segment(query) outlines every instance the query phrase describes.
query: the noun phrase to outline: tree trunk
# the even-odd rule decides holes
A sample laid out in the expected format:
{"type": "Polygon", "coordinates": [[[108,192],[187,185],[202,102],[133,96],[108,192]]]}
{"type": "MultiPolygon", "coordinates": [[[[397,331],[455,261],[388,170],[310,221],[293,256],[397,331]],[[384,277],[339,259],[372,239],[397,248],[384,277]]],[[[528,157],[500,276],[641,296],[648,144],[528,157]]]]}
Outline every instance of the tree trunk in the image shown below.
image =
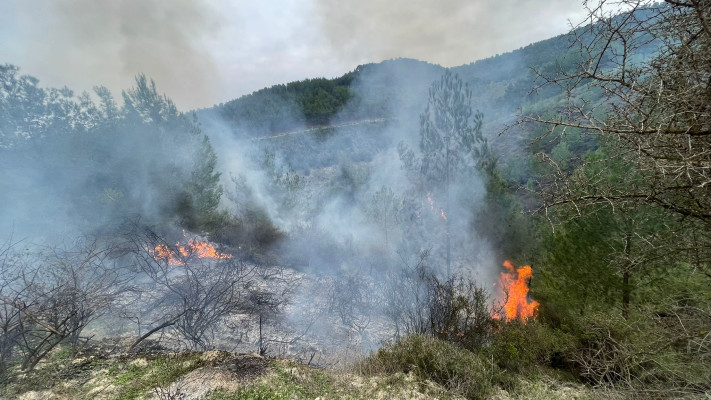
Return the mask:
{"type": "Polygon", "coordinates": [[[388,225],[387,222],[388,218],[388,214],[387,205],[384,214],[384,222],[385,242],[386,251],[389,251],[388,225]]]}
{"type": "Polygon", "coordinates": [[[625,248],[624,250],[626,258],[623,273],[622,280],[623,278],[622,287],[622,314],[625,319],[628,318],[629,314],[631,292],[630,277],[631,262],[630,258],[631,248],[631,234],[632,233],[628,232],[625,237],[625,248]]]}
{"type": "Polygon", "coordinates": [[[175,324],[183,314],[183,312],[177,316],[163,323],[152,329],[145,334],[138,338],[126,351],[126,353],[130,353],[137,346],[143,341],[155,333],[167,327],[175,324]]]}
{"type": "Polygon", "coordinates": [[[450,197],[449,189],[450,181],[450,153],[449,148],[450,136],[446,140],[446,169],[445,192],[445,211],[444,215],[446,216],[445,220],[446,248],[446,262],[447,274],[446,279],[450,281],[451,275],[451,243],[450,236],[449,227],[450,197]]]}
{"type": "Polygon", "coordinates": [[[259,314],[259,332],[258,347],[258,351],[260,356],[266,356],[267,350],[267,349],[264,344],[263,333],[263,316],[261,312],[259,314]]]}

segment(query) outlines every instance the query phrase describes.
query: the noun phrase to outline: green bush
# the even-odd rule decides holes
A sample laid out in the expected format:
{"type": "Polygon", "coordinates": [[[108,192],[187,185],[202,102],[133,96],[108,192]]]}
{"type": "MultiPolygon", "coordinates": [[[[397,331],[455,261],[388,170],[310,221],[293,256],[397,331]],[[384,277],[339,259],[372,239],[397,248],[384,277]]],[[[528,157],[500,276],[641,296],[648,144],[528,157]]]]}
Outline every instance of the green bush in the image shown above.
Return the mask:
{"type": "Polygon", "coordinates": [[[442,385],[449,390],[456,392],[470,399],[484,399],[491,390],[494,380],[498,378],[498,369],[484,358],[467,350],[441,340],[419,335],[411,335],[383,347],[378,352],[361,362],[358,367],[363,374],[392,374],[400,372],[416,374],[421,379],[430,380],[442,385]]]}
{"type": "Polygon", "coordinates": [[[109,374],[115,376],[115,383],[118,388],[114,398],[121,400],[127,400],[141,398],[156,388],[167,386],[178,379],[203,365],[203,362],[198,354],[185,353],[185,354],[168,355],[148,362],[146,366],[141,366],[134,364],[127,364],[121,365],[115,368],[109,368],[109,374]]]}
{"type": "Polygon", "coordinates": [[[580,321],[580,340],[571,357],[579,374],[580,378],[595,385],[645,391],[652,390],[669,395],[684,393],[697,395],[711,391],[711,373],[708,367],[708,351],[694,344],[701,343],[695,339],[704,336],[707,332],[689,332],[681,334],[669,328],[676,321],[684,320],[684,315],[680,313],[667,315],[660,313],[654,315],[635,313],[627,319],[611,313],[591,315],[580,321]]]}
{"type": "Polygon", "coordinates": [[[645,391],[652,390],[670,397],[685,394],[697,395],[711,392],[711,371],[708,367],[711,356],[711,349],[708,345],[708,336],[711,329],[711,290],[703,271],[682,262],[671,268],[650,270],[645,278],[649,283],[636,288],[628,317],[624,317],[618,308],[594,312],[575,318],[568,318],[567,324],[576,341],[575,346],[569,349],[566,358],[571,361],[571,369],[583,380],[594,385],[645,391]]]}
{"type": "Polygon", "coordinates": [[[525,324],[517,320],[506,322],[500,322],[493,335],[491,345],[486,349],[498,366],[508,371],[517,372],[522,372],[534,366],[539,365],[558,368],[566,366],[568,362],[568,356],[575,342],[572,336],[538,322],[532,321],[525,324]]]}

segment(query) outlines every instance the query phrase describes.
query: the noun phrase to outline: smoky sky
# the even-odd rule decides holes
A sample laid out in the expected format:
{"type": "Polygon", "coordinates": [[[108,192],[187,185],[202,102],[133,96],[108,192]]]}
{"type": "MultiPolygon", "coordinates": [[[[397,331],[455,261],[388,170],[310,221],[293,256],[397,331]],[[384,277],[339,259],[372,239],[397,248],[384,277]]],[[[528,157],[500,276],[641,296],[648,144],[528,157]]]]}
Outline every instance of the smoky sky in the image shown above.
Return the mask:
{"type": "Polygon", "coordinates": [[[515,49],[530,43],[567,31],[569,18],[575,23],[577,13],[583,8],[577,3],[569,0],[553,0],[549,1],[531,0],[470,1],[462,0],[392,0],[385,2],[378,0],[364,0],[341,2],[326,0],[316,0],[324,35],[330,40],[330,45],[355,59],[377,59],[395,57],[405,57],[416,58],[448,67],[465,64],[483,58],[515,49]]]}
{"type": "Polygon", "coordinates": [[[201,41],[219,26],[219,15],[205,2],[193,0],[173,0],[169,1],[143,0],[101,1],[85,0],[45,0],[33,1],[11,0],[4,4],[0,19],[4,24],[4,47],[0,53],[1,61],[18,65],[22,72],[36,76],[47,86],[65,86],[77,90],[88,90],[97,85],[104,85],[115,91],[130,87],[135,76],[141,72],[154,78],[160,87],[183,108],[209,102],[215,95],[217,69],[213,58],[207,48],[201,41]]]}
{"type": "Polygon", "coordinates": [[[0,5],[0,32],[4,40],[0,47],[0,62],[18,65],[22,72],[39,78],[42,86],[67,87],[79,91],[88,90],[97,85],[105,85],[116,93],[131,86],[134,75],[144,73],[156,80],[160,91],[165,92],[182,110],[211,106],[271,85],[307,78],[339,76],[360,64],[400,57],[415,58],[448,67],[464,64],[511,50],[568,31],[568,19],[577,22],[584,13],[579,2],[568,0],[504,0],[495,2],[479,0],[346,0],[234,1],[212,0],[133,0],[111,1],[75,0],[4,0],[0,5]]]}

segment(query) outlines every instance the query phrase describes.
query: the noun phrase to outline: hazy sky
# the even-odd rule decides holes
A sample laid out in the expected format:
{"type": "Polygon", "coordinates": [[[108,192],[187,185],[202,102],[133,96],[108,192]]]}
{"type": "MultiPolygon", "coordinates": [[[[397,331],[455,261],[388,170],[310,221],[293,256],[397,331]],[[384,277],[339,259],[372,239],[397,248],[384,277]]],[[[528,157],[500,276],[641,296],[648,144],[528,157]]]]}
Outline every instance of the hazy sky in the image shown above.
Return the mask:
{"type": "Polygon", "coordinates": [[[100,84],[109,87],[118,97],[121,89],[130,87],[134,76],[142,72],[155,79],[159,88],[175,101],[181,110],[208,106],[235,98],[267,86],[306,78],[339,76],[360,64],[398,57],[416,58],[445,66],[456,66],[508,51],[568,31],[568,20],[578,22],[584,14],[580,1],[570,0],[266,0],[257,1],[235,0],[0,0],[0,62],[18,65],[22,72],[38,77],[42,86],[67,87],[81,92],[100,84]]]}

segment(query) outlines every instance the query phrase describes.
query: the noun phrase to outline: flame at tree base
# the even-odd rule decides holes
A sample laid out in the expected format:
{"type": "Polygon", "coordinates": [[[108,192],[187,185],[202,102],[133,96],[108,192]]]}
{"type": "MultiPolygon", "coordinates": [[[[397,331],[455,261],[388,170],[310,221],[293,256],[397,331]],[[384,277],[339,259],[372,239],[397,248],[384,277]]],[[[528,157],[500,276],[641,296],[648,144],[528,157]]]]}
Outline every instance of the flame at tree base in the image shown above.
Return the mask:
{"type": "MultiPolygon", "coordinates": [[[[177,251],[173,251],[167,244],[158,244],[151,252],[154,259],[159,260],[163,260],[167,262],[171,265],[185,265],[184,259],[191,257],[217,259],[232,259],[232,254],[222,253],[216,250],[213,245],[206,241],[201,241],[196,238],[190,238],[184,246],[177,242],[176,247],[177,251]]],[[[183,235],[187,237],[187,235],[184,231],[183,235]]]]}
{"type": "Polygon", "coordinates": [[[501,273],[498,284],[499,294],[505,301],[501,315],[497,314],[493,317],[497,319],[503,319],[507,322],[517,319],[521,320],[525,324],[529,319],[534,318],[540,303],[534,300],[529,302],[528,296],[529,292],[529,282],[532,277],[532,268],[529,266],[523,266],[515,269],[512,263],[507,260],[503,264],[507,271],[501,273]]]}

